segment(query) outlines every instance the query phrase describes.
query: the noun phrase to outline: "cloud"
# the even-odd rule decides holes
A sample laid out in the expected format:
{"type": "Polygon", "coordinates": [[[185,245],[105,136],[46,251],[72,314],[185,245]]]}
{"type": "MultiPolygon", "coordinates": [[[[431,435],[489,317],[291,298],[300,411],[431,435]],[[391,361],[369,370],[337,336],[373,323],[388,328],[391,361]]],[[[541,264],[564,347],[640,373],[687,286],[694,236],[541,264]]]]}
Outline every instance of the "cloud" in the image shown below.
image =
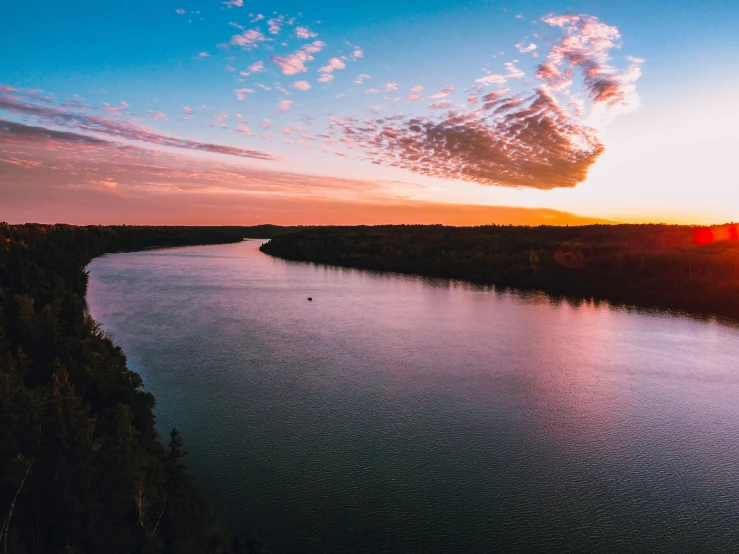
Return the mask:
{"type": "Polygon", "coordinates": [[[271,61],[280,67],[284,75],[293,75],[298,73],[307,71],[305,64],[309,61],[315,60],[312,54],[319,52],[326,46],[322,41],[316,41],[303,47],[294,53],[289,55],[284,58],[276,55],[271,57],[271,61]]]}
{"type": "Polygon", "coordinates": [[[450,107],[452,105],[450,101],[446,100],[441,100],[443,101],[438,101],[427,106],[428,109],[446,109],[450,107]]]}
{"type": "Polygon", "coordinates": [[[166,114],[162,112],[158,111],[148,110],[146,113],[149,118],[156,120],[166,120],[167,118],[166,114]]]}
{"type": "Polygon", "coordinates": [[[337,69],[345,69],[346,65],[343,61],[338,58],[334,57],[329,60],[328,64],[318,69],[318,71],[322,73],[330,73],[337,69]]]}
{"type": "Polygon", "coordinates": [[[180,15],[184,15],[186,13],[184,9],[176,9],[175,12],[180,15]]]}
{"type": "Polygon", "coordinates": [[[374,94],[379,93],[380,89],[378,88],[371,88],[365,90],[365,94],[374,94]]]}
{"type": "Polygon", "coordinates": [[[76,145],[113,145],[110,141],[86,135],[71,132],[51,130],[43,127],[31,126],[2,119],[0,119],[0,145],[9,144],[33,144],[37,145],[51,141],[76,145]]]}
{"type": "Polygon", "coordinates": [[[261,127],[267,129],[265,128],[269,128],[273,123],[271,120],[264,118],[260,124],[261,127]]]}
{"type": "Polygon", "coordinates": [[[447,85],[439,92],[428,97],[428,98],[432,99],[443,98],[447,97],[450,94],[455,91],[456,87],[455,85],[447,85]]]}
{"type": "Polygon", "coordinates": [[[302,81],[297,81],[292,84],[292,87],[298,90],[302,91],[306,91],[311,89],[311,84],[304,80],[300,80],[302,81]]]}
{"type": "Polygon", "coordinates": [[[355,47],[353,51],[350,55],[350,58],[354,61],[359,60],[357,59],[363,58],[364,54],[363,50],[361,48],[355,47]]]}
{"type": "Polygon", "coordinates": [[[268,29],[271,34],[275,35],[279,34],[284,23],[284,16],[281,16],[267,20],[268,29]]]}
{"type": "Polygon", "coordinates": [[[260,72],[264,70],[264,62],[261,61],[257,61],[249,66],[248,69],[252,72],[257,73],[255,72],[260,72]]]}
{"type": "Polygon", "coordinates": [[[360,85],[366,80],[371,79],[370,75],[364,74],[360,74],[355,78],[354,83],[358,85],[360,85]]]}
{"type": "Polygon", "coordinates": [[[527,45],[522,42],[518,42],[515,46],[520,53],[527,53],[532,52],[537,49],[537,45],[533,43],[530,43],[527,45]]]}
{"type": "Polygon", "coordinates": [[[393,91],[398,89],[398,84],[395,82],[389,82],[385,84],[385,89],[388,91],[393,91]]]}
{"type": "Polygon", "coordinates": [[[303,39],[309,39],[317,37],[317,33],[309,31],[308,27],[301,26],[295,27],[295,33],[298,38],[303,39]]]}
{"type": "MultiPolygon", "coordinates": [[[[589,15],[546,16],[543,22],[562,33],[534,74],[538,82],[519,92],[502,89],[483,95],[484,87],[473,86],[465,108],[452,110],[441,116],[409,116],[401,114],[378,119],[361,121],[351,118],[332,121],[331,127],[360,152],[358,158],[443,179],[467,181],[485,185],[549,189],[573,187],[585,180],[589,169],[604,150],[595,130],[587,125],[586,109],[577,90],[572,91],[574,71],[580,70],[584,77],[583,88],[590,101],[590,112],[635,103],[635,82],[641,73],[637,62],[622,71],[611,65],[609,52],[618,46],[618,29],[606,25],[589,15]]],[[[481,85],[503,85],[510,79],[521,79],[525,76],[514,61],[505,64],[506,75],[491,74],[475,81],[481,85]]],[[[449,109],[453,105],[447,99],[429,104],[428,109],[449,109]]],[[[442,98],[452,91],[445,89],[430,98],[442,98]]],[[[420,87],[408,100],[420,99],[420,87]]]]}
{"type": "Polygon", "coordinates": [[[224,2],[221,3],[224,5],[228,8],[239,7],[243,7],[243,0],[228,0],[224,2]]]}
{"type": "Polygon", "coordinates": [[[425,88],[421,85],[417,85],[413,87],[410,90],[415,93],[419,93],[423,91],[424,89],[425,88]]]}
{"type": "MultiPolygon", "coordinates": [[[[68,147],[56,148],[63,140],[48,139],[50,149],[40,151],[34,147],[14,147],[12,152],[0,148],[0,196],[5,217],[13,223],[28,221],[61,221],[73,224],[242,225],[268,222],[285,225],[421,223],[440,223],[450,225],[512,224],[516,225],[565,224],[575,225],[604,222],[553,210],[424,202],[407,199],[408,191],[417,191],[420,186],[414,183],[342,178],[286,172],[221,162],[212,162],[146,151],[120,149],[103,145],[84,147],[97,150],[77,155],[81,147],[72,141],[68,147]]],[[[0,145],[6,142],[0,127],[0,145]]]]}
{"type": "Polygon", "coordinates": [[[103,103],[103,111],[110,113],[114,113],[123,112],[127,110],[128,106],[127,102],[121,101],[120,106],[112,106],[106,103],[103,103]]]}
{"type": "Polygon", "coordinates": [[[237,125],[237,127],[236,131],[244,135],[245,136],[249,137],[253,136],[252,132],[251,131],[245,123],[241,122],[237,125]]]}
{"type": "Polygon", "coordinates": [[[515,62],[508,62],[504,64],[507,72],[507,77],[513,79],[520,79],[525,77],[525,73],[515,66],[515,62]]]}
{"type": "Polygon", "coordinates": [[[278,104],[278,108],[280,113],[286,113],[291,107],[293,103],[293,101],[287,100],[281,100],[278,104]]]}
{"type": "Polygon", "coordinates": [[[267,39],[262,32],[256,29],[249,29],[251,30],[246,30],[239,34],[233,35],[230,42],[231,45],[239,46],[246,50],[250,50],[256,47],[259,43],[267,40],[267,39]]]}
{"type": "Polygon", "coordinates": [[[633,64],[627,71],[620,71],[610,64],[610,51],[615,48],[620,48],[620,33],[616,27],[606,25],[593,16],[568,14],[561,16],[550,15],[542,18],[543,22],[553,27],[562,29],[564,36],[551,48],[544,62],[539,65],[536,76],[554,90],[560,90],[572,85],[572,71],[578,69],[582,71],[584,78],[584,87],[593,103],[604,103],[611,106],[618,104],[635,105],[639,101],[635,91],[635,83],[641,74],[638,64],[633,64]]]}
{"type": "Polygon", "coordinates": [[[188,150],[222,154],[239,157],[267,160],[276,160],[277,158],[268,153],[176,137],[153,131],[133,122],[101,116],[70,112],[55,106],[46,104],[41,105],[28,101],[29,95],[25,94],[26,100],[19,99],[20,92],[12,93],[0,92],[0,110],[6,111],[34,119],[45,125],[69,128],[84,132],[104,135],[109,137],[159,146],[188,150]]]}
{"type": "Polygon", "coordinates": [[[189,107],[185,106],[183,106],[183,112],[188,115],[191,115],[195,113],[193,109],[189,107]]]}
{"type": "Polygon", "coordinates": [[[485,86],[492,84],[502,85],[507,82],[507,77],[502,75],[490,73],[484,77],[476,79],[475,82],[481,84],[485,86]]]}
{"type": "Polygon", "coordinates": [[[322,83],[326,83],[330,82],[334,79],[334,75],[329,73],[324,73],[326,74],[323,74],[319,77],[318,82],[322,83]]]}
{"type": "Polygon", "coordinates": [[[234,92],[237,98],[237,100],[242,101],[246,99],[246,94],[250,94],[255,92],[255,90],[250,88],[243,88],[239,89],[235,89],[234,92]]]}

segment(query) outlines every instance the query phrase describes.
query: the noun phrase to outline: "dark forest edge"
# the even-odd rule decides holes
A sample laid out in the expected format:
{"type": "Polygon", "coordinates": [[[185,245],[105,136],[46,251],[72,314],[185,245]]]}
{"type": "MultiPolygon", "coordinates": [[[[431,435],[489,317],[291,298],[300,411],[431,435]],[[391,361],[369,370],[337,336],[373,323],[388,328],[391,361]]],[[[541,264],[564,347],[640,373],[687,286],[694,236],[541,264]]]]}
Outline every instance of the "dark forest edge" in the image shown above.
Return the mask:
{"type": "Polygon", "coordinates": [[[616,305],[673,310],[697,316],[739,319],[739,254],[738,225],[703,227],[656,224],[630,225],[614,225],[514,227],[510,226],[451,227],[433,225],[374,226],[307,228],[275,237],[260,248],[265,253],[289,260],[462,280],[499,287],[543,291],[553,296],[603,301],[616,305]]]}
{"type": "Polygon", "coordinates": [[[97,322],[86,314],[87,263],[103,253],[139,250],[153,247],[232,243],[247,237],[266,238],[292,229],[272,226],[244,227],[180,227],[21,225],[0,224],[0,465],[2,472],[0,491],[0,552],[85,554],[102,553],[181,553],[261,552],[256,541],[243,541],[236,547],[236,539],[216,524],[210,508],[183,465],[183,440],[174,430],[163,445],[155,429],[154,397],[143,390],[140,376],[127,368],[125,354],[107,338],[97,322]]]}

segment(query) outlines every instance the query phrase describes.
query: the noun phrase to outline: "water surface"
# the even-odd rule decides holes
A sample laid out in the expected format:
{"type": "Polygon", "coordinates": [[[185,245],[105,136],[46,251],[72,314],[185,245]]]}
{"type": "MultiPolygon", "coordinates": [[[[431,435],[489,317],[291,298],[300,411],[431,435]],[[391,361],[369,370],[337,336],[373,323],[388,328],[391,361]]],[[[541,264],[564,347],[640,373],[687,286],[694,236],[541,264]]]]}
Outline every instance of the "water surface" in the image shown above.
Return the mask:
{"type": "Polygon", "coordinates": [[[460,283],[287,262],[259,253],[259,240],[237,244],[106,255],[90,263],[89,307],[157,398],[158,427],[163,436],[175,425],[182,431],[189,455],[185,458],[220,518],[232,528],[264,537],[277,553],[401,553],[524,551],[739,551],[739,330],[716,322],[554,301],[543,295],[504,293],[460,283]]]}

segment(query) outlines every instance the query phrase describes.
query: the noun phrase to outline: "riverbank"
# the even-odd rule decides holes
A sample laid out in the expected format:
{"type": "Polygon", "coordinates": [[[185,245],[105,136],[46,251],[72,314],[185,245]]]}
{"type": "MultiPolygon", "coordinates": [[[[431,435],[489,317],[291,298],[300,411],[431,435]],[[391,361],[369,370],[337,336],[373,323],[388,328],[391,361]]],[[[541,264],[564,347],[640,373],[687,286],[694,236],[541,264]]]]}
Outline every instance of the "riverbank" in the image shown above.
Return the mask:
{"type": "Polygon", "coordinates": [[[92,259],[107,252],[133,251],[168,246],[233,243],[255,233],[248,228],[226,227],[174,227],[23,225],[0,224],[0,465],[4,477],[0,488],[0,517],[4,518],[0,538],[13,552],[146,553],[183,553],[230,552],[230,534],[217,526],[210,509],[183,464],[183,438],[173,429],[164,445],[155,429],[154,396],[142,390],[143,380],[127,367],[124,353],[85,312],[88,276],[84,268],[92,259]]]}
{"type": "Polygon", "coordinates": [[[457,227],[409,225],[399,226],[310,228],[276,237],[261,247],[262,252],[290,260],[454,279],[527,290],[540,290],[552,295],[608,301],[613,304],[673,310],[699,316],[739,319],[739,241],[728,235],[727,240],[705,241],[707,231],[687,226],[663,225],[596,225],[577,227],[519,227],[507,226],[457,227]]]}

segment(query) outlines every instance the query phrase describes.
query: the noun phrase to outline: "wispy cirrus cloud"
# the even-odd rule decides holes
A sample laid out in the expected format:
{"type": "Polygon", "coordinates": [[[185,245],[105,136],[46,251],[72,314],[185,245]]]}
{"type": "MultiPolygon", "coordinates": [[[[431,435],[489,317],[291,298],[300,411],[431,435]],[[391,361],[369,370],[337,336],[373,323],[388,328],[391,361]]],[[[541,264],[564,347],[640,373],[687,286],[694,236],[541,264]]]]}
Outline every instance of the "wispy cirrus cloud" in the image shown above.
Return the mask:
{"type": "MultiPolygon", "coordinates": [[[[575,186],[586,178],[588,170],[604,150],[595,130],[586,124],[585,111],[577,91],[572,90],[574,73],[579,70],[583,76],[583,87],[593,110],[638,104],[634,85],[640,74],[637,62],[624,69],[617,69],[611,62],[611,52],[620,46],[618,30],[588,15],[545,16],[542,20],[549,28],[561,33],[534,74],[538,82],[519,92],[502,89],[483,95],[485,87],[491,85],[504,86],[510,80],[521,80],[526,75],[513,61],[505,63],[505,74],[489,73],[476,81],[478,85],[468,88],[470,108],[451,110],[452,104],[447,100],[439,100],[426,107],[435,110],[450,110],[439,117],[402,115],[363,121],[349,118],[332,121],[332,128],[338,128],[346,141],[362,152],[359,158],[447,180],[460,180],[495,186],[549,189],[575,186]]],[[[434,99],[447,97],[454,89],[450,86],[429,97],[434,99]]],[[[406,100],[418,100],[422,89],[419,85],[406,100]]],[[[529,46],[523,45],[524,50],[533,51],[529,46]]]]}
{"type": "Polygon", "coordinates": [[[430,99],[444,98],[448,96],[457,89],[455,85],[447,85],[439,92],[429,96],[430,99]]]}
{"type": "Polygon", "coordinates": [[[237,98],[237,100],[241,101],[245,100],[248,94],[251,94],[255,92],[255,90],[250,88],[242,88],[238,89],[235,89],[234,92],[237,98]]]}
{"type": "Polygon", "coordinates": [[[132,121],[125,121],[121,119],[72,111],[51,104],[34,102],[33,97],[18,91],[0,93],[0,111],[6,111],[35,121],[42,125],[48,125],[67,128],[79,132],[98,134],[123,140],[144,143],[151,145],[194,151],[207,152],[239,157],[267,160],[276,160],[277,158],[269,153],[188,139],[162,134],[142,126],[132,121]]]}

